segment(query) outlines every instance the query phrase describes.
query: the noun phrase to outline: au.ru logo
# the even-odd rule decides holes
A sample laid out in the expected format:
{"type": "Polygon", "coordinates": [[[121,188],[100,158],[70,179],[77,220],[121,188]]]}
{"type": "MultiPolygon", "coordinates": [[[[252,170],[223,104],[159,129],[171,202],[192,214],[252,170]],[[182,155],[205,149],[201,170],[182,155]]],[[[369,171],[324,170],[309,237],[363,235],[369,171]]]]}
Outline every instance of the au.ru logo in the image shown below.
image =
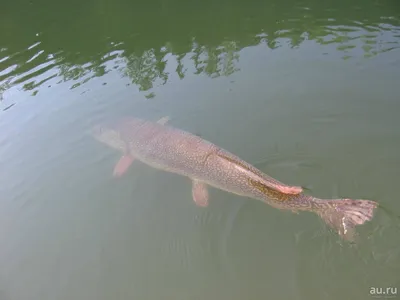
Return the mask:
{"type": "Polygon", "coordinates": [[[397,296],[397,287],[388,287],[384,288],[380,287],[371,287],[369,292],[372,297],[379,298],[393,298],[397,296]]]}

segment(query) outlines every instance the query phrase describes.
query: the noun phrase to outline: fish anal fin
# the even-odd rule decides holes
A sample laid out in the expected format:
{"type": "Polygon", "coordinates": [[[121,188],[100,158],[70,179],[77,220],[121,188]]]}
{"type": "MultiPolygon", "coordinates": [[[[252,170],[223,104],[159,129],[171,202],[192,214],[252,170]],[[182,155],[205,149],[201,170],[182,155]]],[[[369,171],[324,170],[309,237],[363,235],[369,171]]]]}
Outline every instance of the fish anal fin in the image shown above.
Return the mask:
{"type": "Polygon", "coordinates": [[[193,200],[197,206],[203,207],[207,207],[209,203],[209,198],[208,189],[206,184],[197,180],[193,179],[192,182],[192,194],[193,200]]]}
{"type": "Polygon", "coordinates": [[[167,124],[167,123],[170,119],[170,117],[169,116],[165,116],[161,118],[156,122],[159,124],[163,125],[167,124]]]}
{"type": "Polygon", "coordinates": [[[115,166],[114,168],[113,175],[115,177],[120,177],[124,174],[125,174],[128,169],[132,163],[135,159],[134,157],[129,154],[124,154],[119,160],[115,166]]]}

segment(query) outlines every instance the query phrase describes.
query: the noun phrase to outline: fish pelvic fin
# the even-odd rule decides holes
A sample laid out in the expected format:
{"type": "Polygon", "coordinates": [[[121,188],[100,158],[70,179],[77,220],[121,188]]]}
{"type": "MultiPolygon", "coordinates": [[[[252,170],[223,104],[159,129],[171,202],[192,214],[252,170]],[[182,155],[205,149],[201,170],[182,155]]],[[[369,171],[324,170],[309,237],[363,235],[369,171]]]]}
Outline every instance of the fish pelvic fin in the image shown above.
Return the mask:
{"type": "Polygon", "coordinates": [[[324,220],[326,224],[337,232],[339,236],[346,240],[353,241],[356,234],[355,227],[373,219],[375,208],[379,207],[377,202],[369,200],[354,199],[339,199],[327,200],[315,199],[314,202],[317,207],[316,213],[324,220]]]}
{"type": "Polygon", "coordinates": [[[195,179],[192,179],[192,194],[193,200],[197,206],[202,207],[207,207],[209,204],[209,195],[207,185],[204,183],[195,179]]]}

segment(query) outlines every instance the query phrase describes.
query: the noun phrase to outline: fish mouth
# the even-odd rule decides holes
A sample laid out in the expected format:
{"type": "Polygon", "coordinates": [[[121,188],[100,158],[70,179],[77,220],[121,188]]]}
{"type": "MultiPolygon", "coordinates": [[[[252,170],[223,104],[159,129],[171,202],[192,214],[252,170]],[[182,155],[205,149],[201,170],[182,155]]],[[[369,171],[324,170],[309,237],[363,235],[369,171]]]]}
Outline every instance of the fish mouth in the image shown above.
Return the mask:
{"type": "Polygon", "coordinates": [[[106,129],[101,125],[95,125],[88,130],[88,134],[94,138],[96,140],[103,143],[107,143],[106,140],[107,140],[106,135],[106,129]]]}
{"type": "Polygon", "coordinates": [[[89,129],[89,133],[92,137],[101,142],[107,144],[112,144],[113,136],[113,131],[106,127],[102,125],[96,125],[89,129]]]}
{"type": "Polygon", "coordinates": [[[95,137],[96,138],[100,138],[100,137],[104,131],[104,127],[101,125],[97,125],[93,126],[93,127],[89,129],[89,134],[95,137]]]}
{"type": "Polygon", "coordinates": [[[119,132],[108,127],[109,126],[99,125],[95,125],[89,130],[91,135],[98,141],[112,148],[119,150],[123,150],[124,148],[124,142],[120,137],[119,132]]]}

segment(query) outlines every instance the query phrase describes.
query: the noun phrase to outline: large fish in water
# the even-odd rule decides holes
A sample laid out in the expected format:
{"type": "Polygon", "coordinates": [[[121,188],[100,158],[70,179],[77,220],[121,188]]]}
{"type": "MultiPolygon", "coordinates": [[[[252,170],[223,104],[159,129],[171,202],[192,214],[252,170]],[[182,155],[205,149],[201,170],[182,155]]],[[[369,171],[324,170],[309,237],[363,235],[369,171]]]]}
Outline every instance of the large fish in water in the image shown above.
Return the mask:
{"type": "Polygon", "coordinates": [[[239,195],[259,200],[276,208],[290,210],[294,212],[303,211],[311,211],[318,215],[343,238],[352,239],[355,233],[354,227],[372,219],[374,211],[378,204],[370,200],[337,199],[323,200],[304,194],[301,187],[287,185],[272,178],[233,154],[194,134],[166,125],[169,118],[165,117],[156,122],[133,118],[125,118],[119,121],[93,127],[92,134],[96,139],[122,152],[122,156],[114,168],[114,176],[121,176],[136,159],[152,167],[186,176],[192,180],[192,198],[198,206],[207,207],[209,202],[208,185],[239,195]]]}

